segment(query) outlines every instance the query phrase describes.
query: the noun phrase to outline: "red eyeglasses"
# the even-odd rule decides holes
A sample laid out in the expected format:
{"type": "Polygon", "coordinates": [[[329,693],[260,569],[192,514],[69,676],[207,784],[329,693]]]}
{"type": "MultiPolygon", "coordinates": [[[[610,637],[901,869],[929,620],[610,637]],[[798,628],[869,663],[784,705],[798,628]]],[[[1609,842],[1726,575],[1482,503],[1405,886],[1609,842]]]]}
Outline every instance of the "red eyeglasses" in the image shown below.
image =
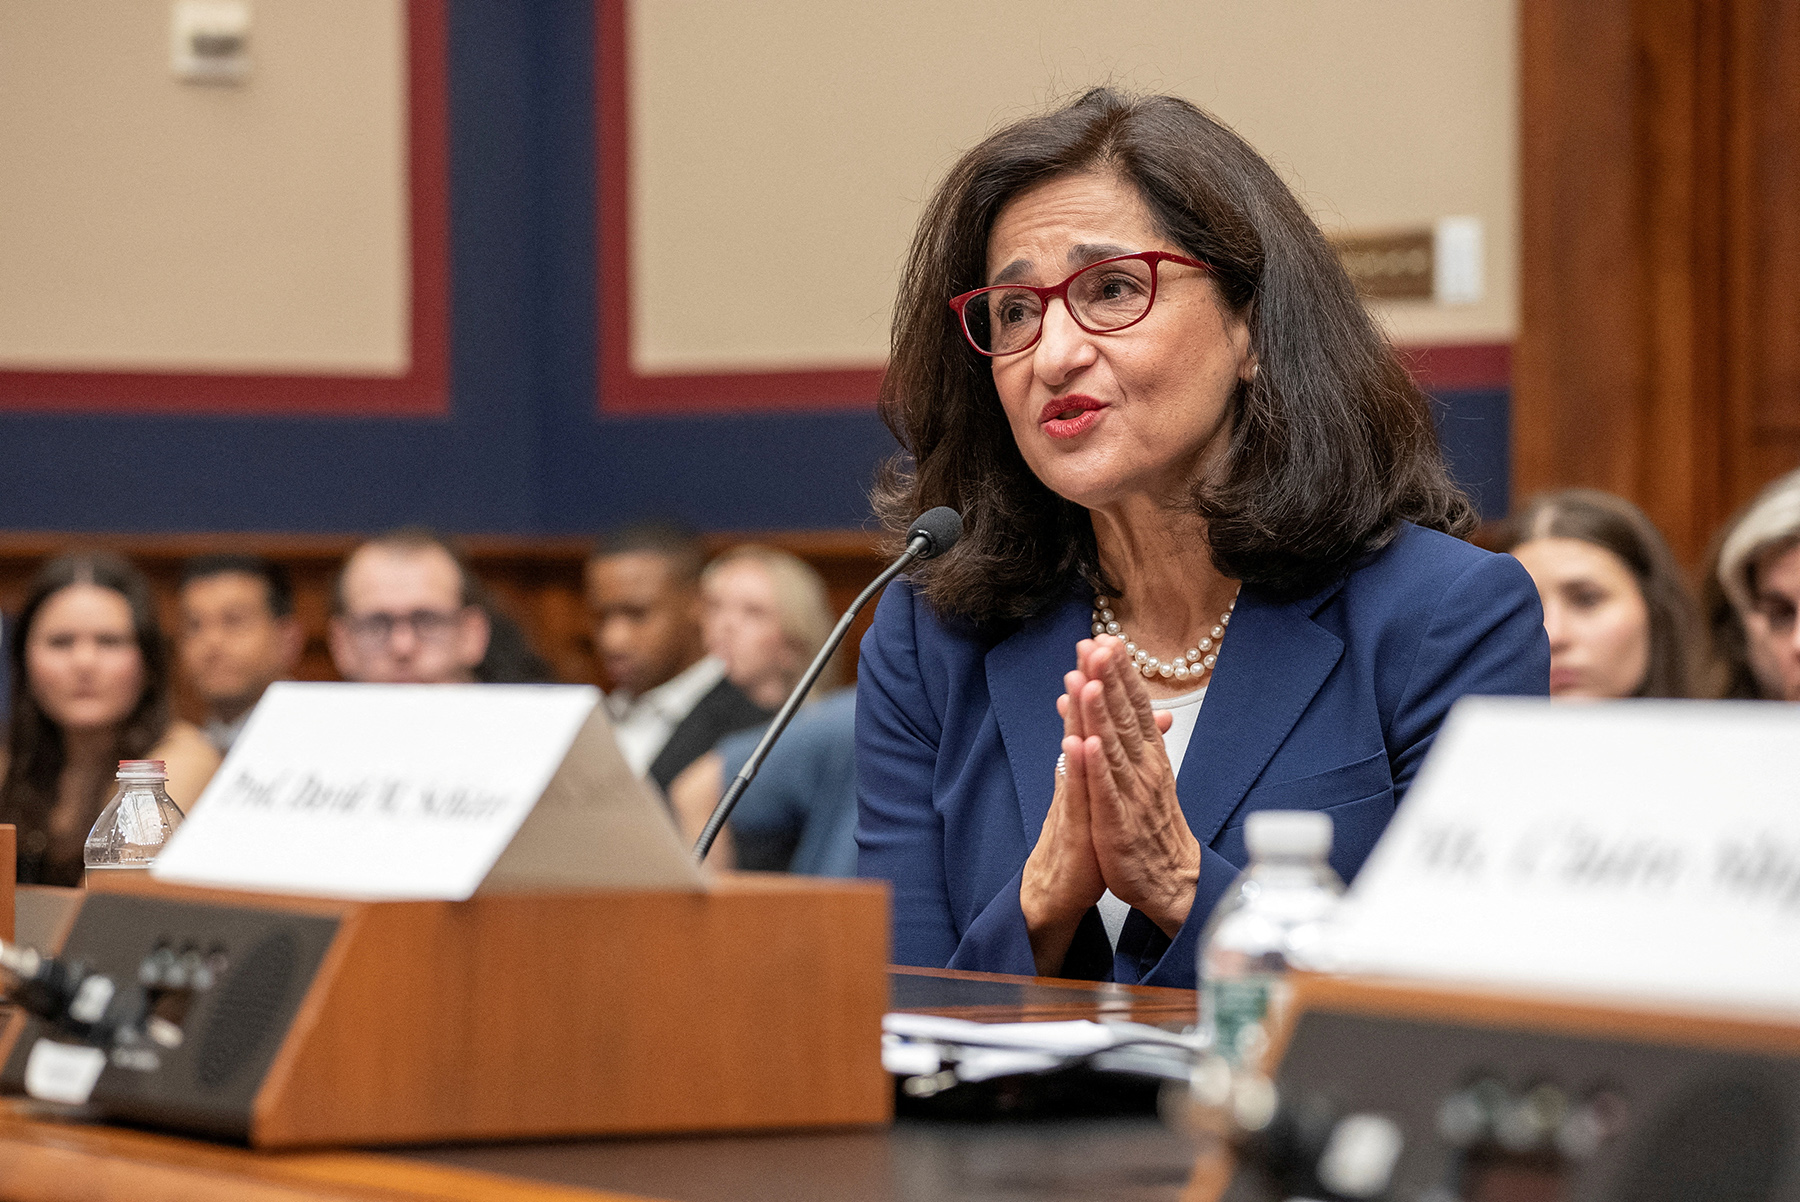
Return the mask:
{"type": "Polygon", "coordinates": [[[1061,298],[1076,324],[1090,333],[1112,333],[1126,328],[1146,318],[1155,300],[1160,263],[1167,261],[1211,272],[1207,263],[1167,252],[1151,251],[1101,260],[1084,267],[1053,287],[1007,284],[977,289],[951,298],[949,305],[958,315],[964,336],[975,350],[986,356],[1008,355],[1028,350],[1041,338],[1044,313],[1052,299],[1061,298]]]}

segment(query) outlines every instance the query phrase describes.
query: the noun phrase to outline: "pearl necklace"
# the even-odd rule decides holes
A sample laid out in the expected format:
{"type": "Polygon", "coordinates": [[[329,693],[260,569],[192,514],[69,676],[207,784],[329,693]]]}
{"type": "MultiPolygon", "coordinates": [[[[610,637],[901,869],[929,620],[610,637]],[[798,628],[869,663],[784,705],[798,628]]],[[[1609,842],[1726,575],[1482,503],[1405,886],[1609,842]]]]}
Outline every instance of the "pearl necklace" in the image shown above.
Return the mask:
{"type": "Polygon", "coordinates": [[[1122,639],[1135,667],[1146,677],[1198,682],[1211,672],[1216,662],[1218,649],[1235,608],[1236,596],[1206,636],[1173,660],[1165,662],[1149,654],[1130,639],[1117,620],[1108,598],[1097,595],[1092,615],[1092,630],[1095,635],[1110,634],[1122,639]]]}

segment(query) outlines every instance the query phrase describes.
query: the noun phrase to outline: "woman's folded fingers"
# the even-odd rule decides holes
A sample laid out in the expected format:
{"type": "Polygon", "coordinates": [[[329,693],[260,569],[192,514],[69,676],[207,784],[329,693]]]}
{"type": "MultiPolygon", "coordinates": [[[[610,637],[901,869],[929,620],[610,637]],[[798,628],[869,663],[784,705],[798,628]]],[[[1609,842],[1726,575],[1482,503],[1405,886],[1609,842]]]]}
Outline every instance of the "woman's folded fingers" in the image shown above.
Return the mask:
{"type": "Polygon", "coordinates": [[[1128,753],[1134,758],[1142,753],[1147,740],[1158,737],[1148,697],[1123,653],[1123,644],[1098,648],[1093,658],[1096,676],[1101,680],[1104,688],[1103,699],[1109,722],[1128,753]]]}
{"type": "Polygon", "coordinates": [[[1086,732],[1080,707],[1071,702],[1087,681],[1087,677],[1079,670],[1066,673],[1064,678],[1065,692],[1057,701],[1058,714],[1064,719],[1066,735],[1084,735],[1086,732]]]}

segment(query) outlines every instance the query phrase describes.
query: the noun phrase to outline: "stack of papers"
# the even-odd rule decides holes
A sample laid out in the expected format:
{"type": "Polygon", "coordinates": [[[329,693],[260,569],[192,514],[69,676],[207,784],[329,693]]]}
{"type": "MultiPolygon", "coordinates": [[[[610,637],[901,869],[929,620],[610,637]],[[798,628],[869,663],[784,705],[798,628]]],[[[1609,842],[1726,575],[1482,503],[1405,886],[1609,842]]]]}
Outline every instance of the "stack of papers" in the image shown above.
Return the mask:
{"type": "Polygon", "coordinates": [[[1186,1080],[1199,1051],[1198,1037],[1131,1022],[1086,1020],[995,1024],[911,1013],[889,1013],[883,1020],[883,1065],[892,1074],[911,1079],[949,1073],[959,1082],[973,1082],[1011,1075],[1040,1073],[1083,1063],[1092,1068],[1186,1080]]]}

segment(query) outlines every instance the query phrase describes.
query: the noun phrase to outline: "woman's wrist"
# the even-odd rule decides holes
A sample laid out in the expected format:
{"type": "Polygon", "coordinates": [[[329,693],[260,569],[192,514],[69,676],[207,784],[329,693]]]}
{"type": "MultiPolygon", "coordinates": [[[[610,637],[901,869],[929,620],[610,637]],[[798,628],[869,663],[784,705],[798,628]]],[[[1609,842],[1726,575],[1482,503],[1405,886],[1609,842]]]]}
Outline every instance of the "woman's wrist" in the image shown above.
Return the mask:
{"type": "Polygon", "coordinates": [[[1035,924],[1027,919],[1027,934],[1038,976],[1050,977],[1059,976],[1080,925],[1082,915],[1078,914],[1072,919],[1062,917],[1042,920],[1035,924]]]}
{"type": "Polygon", "coordinates": [[[1087,907],[1073,908],[1053,890],[1043,887],[1028,863],[1021,881],[1020,904],[1035,965],[1040,976],[1055,976],[1059,973],[1087,907]]]}
{"type": "Polygon", "coordinates": [[[1196,840],[1190,849],[1191,853],[1176,872],[1163,878],[1157,899],[1148,907],[1142,907],[1147,916],[1170,938],[1174,938],[1190,917],[1197,890],[1200,871],[1200,847],[1196,840]]]}
{"type": "Polygon", "coordinates": [[[1038,930],[1053,930],[1066,927],[1071,931],[1079,922],[1087,907],[1074,907],[1066,899],[1044,885],[1028,863],[1021,880],[1020,905],[1028,929],[1035,935],[1038,930]]]}

